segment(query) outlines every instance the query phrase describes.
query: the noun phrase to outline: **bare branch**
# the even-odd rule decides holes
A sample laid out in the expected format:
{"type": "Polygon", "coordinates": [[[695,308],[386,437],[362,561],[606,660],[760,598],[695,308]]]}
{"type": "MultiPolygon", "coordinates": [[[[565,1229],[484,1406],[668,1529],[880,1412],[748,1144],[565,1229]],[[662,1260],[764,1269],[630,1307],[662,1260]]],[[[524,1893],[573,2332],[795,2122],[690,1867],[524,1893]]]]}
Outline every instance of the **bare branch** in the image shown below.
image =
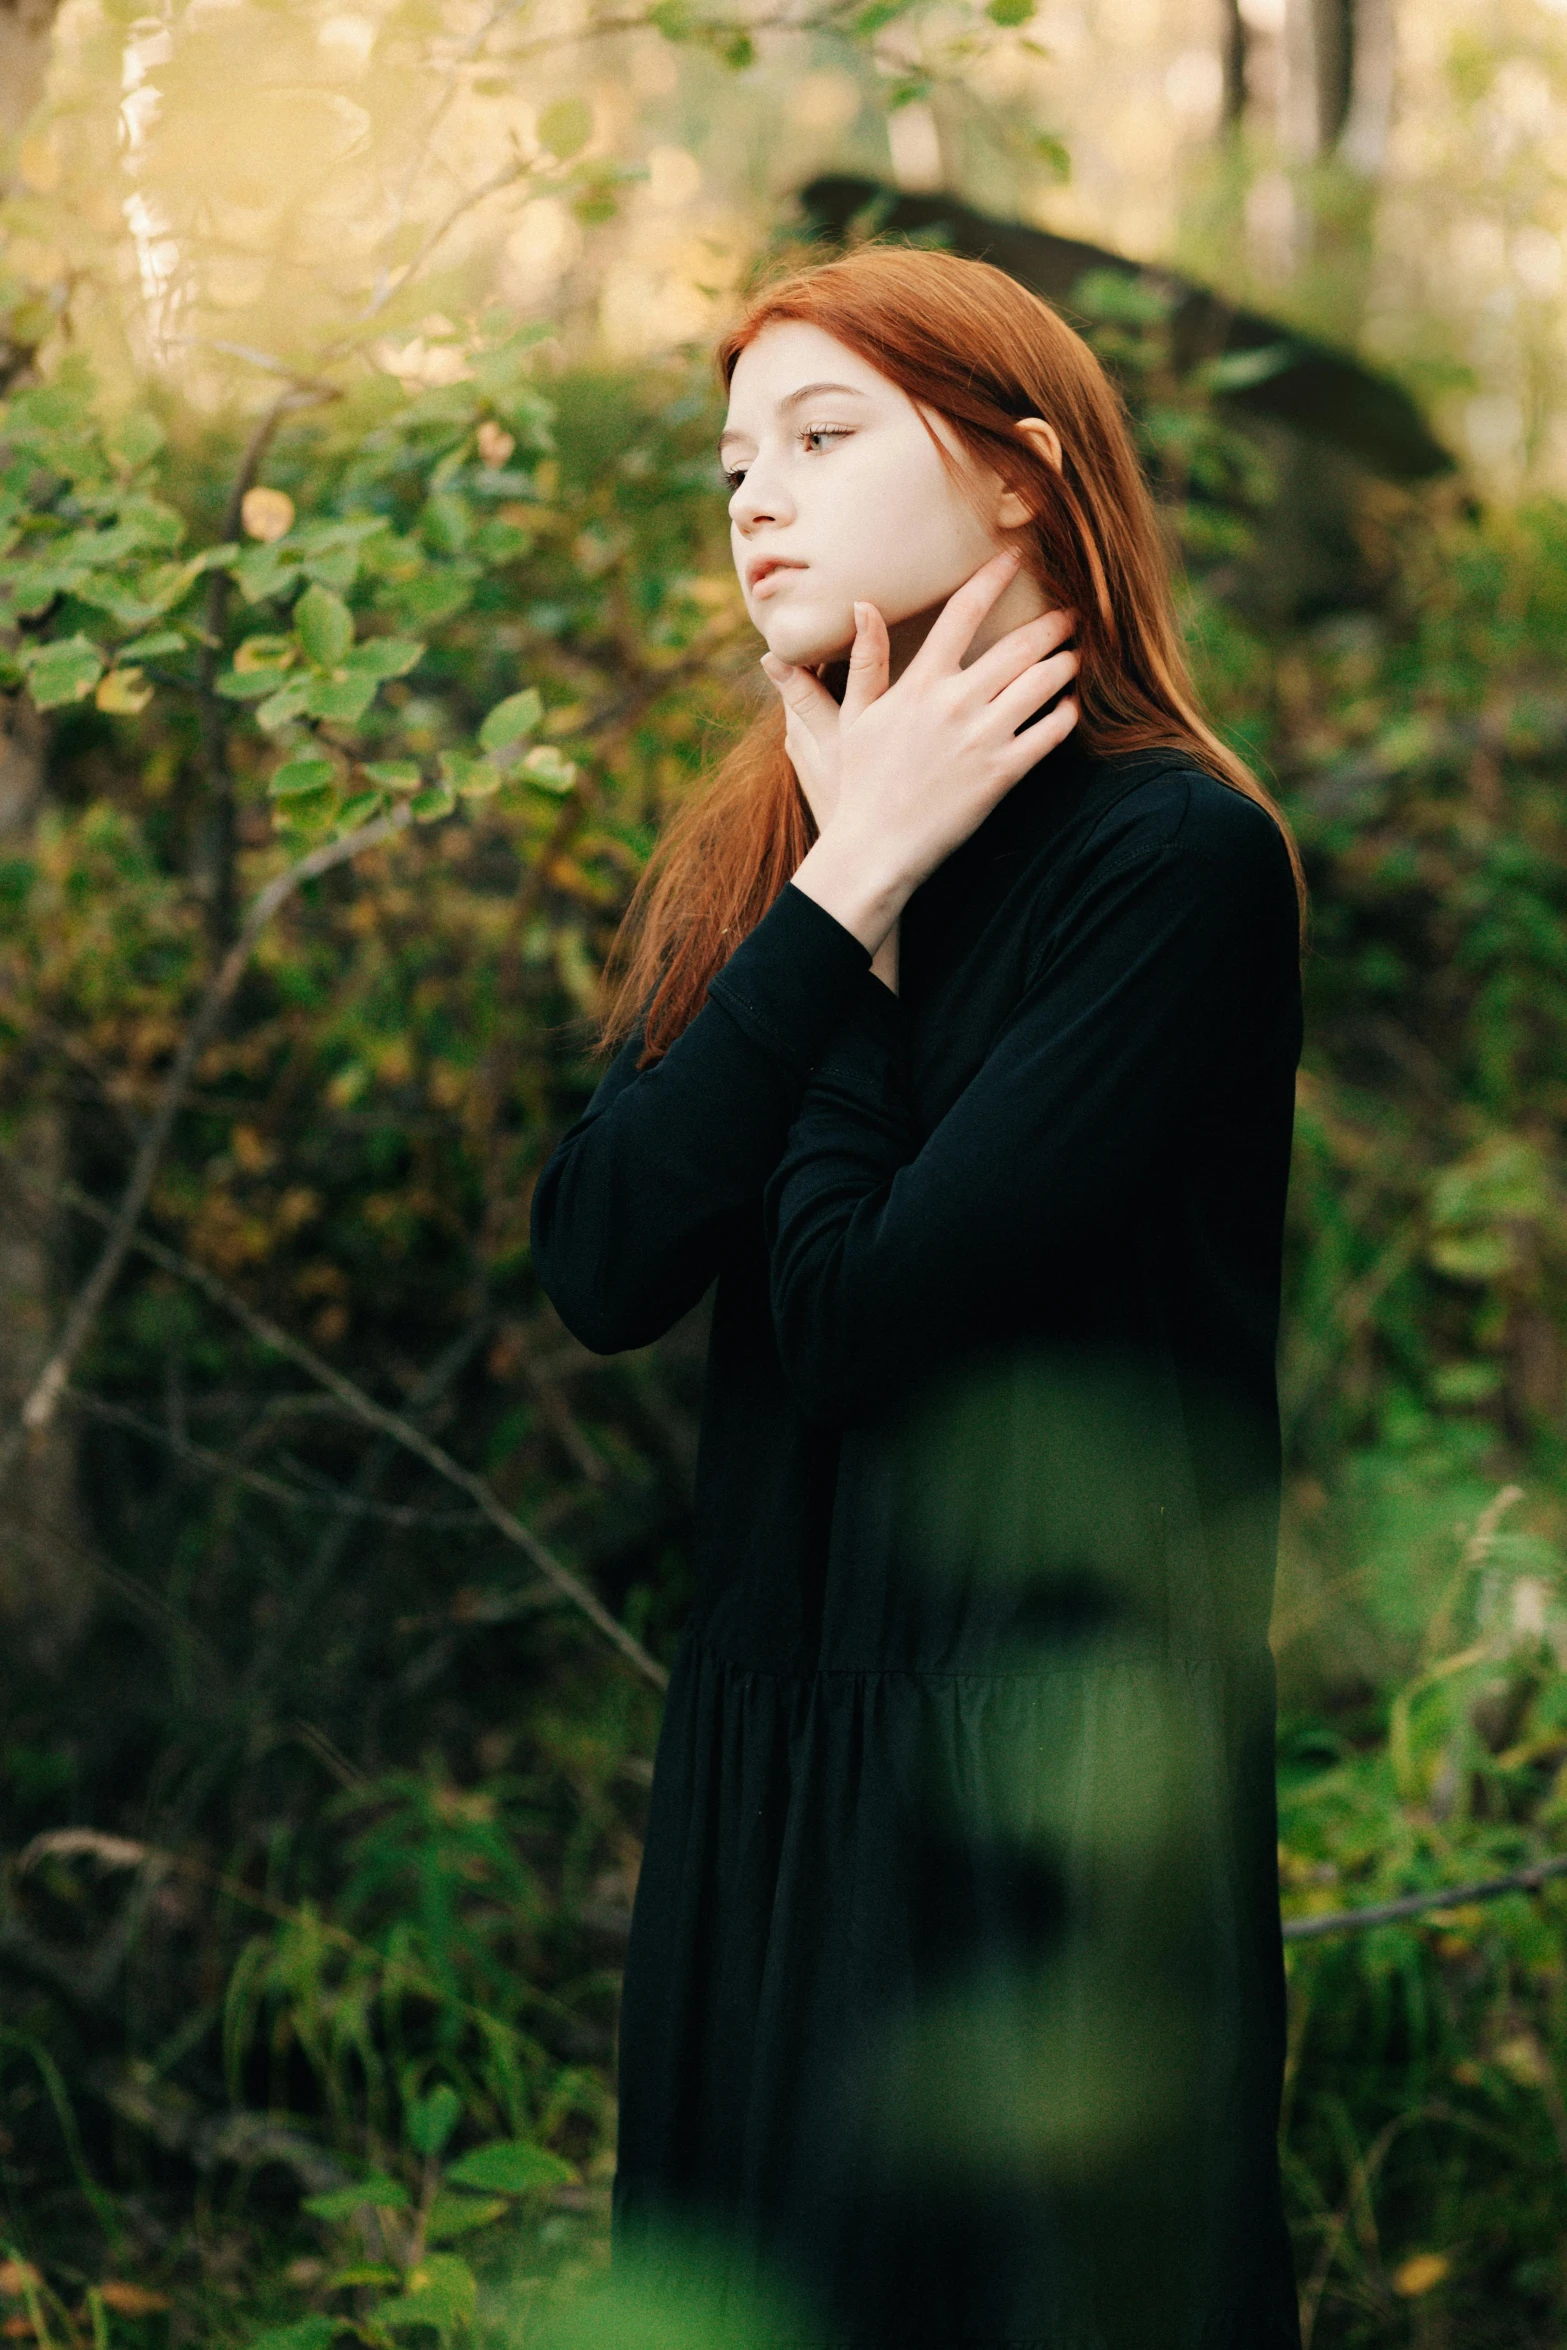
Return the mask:
{"type": "Polygon", "coordinates": [[[1567,1857],[1557,1856],[1519,1869],[1502,1876],[1465,1885],[1412,1894],[1379,1904],[1287,1920],[1282,1929],[1285,1941],[1315,1939],[1334,1933],[1357,1931],[1411,1917],[1490,1900],[1512,1891],[1538,1892],[1547,1881],[1567,1874],[1567,1857]]]}
{"type": "Polygon", "coordinates": [[[0,1490],[5,1484],[28,1440],[50,1424],[75,1364],[120,1270],[199,1060],[217,1030],[264,930],[282,905],[305,883],[402,830],[411,819],[406,804],[389,814],[315,850],[278,875],[256,897],[240,933],[211,982],[187,1030],[164,1085],[161,1101],[145,1132],[104,1249],[69,1312],[61,1336],[27,1398],[18,1422],[0,1444],[0,1490]]]}
{"type": "MultiPolygon", "coordinates": [[[[260,1344],[284,1357],[335,1396],[357,1417],[411,1452],[468,1495],[503,1536],[526,1555],[542,1575],[593,1623],[646,1680],[661,1690],[667,1686],[668,1673],[570,1569],[501,1501],[485,1479],[464,1467],[401,1414],[379,1404],[314,1351],[250,1305],[204,1266],[142,1233],[127,1232],[125,1244],[196,1287],[246,1328],[260,1344]]],[[[66,1185],[61,1196],[97,1221],[120,1223],[120,1217],[98,1205],[72,1185],[66,1185]]]]}
{"type": "MultiPolygon", "coordinates": [[[[432,1511],[404,1505],[384,1504],[326,1487],[314,1491],[238,1464],[231,1458],[162,1427],[130,1408],[68,1386],[61,1400],[87,1416],[121,1428],[171,1453],[176,1459],[296,1509],[302,1507],[330,1513],[338,1518],[361,1518],[401,1528],[439,1528],[445,1530],[472,1527],[482,1521],[475,1510],[432,1511]]],[[[324,1408],[333,1410],[335,1399],[324,1408]]]]}

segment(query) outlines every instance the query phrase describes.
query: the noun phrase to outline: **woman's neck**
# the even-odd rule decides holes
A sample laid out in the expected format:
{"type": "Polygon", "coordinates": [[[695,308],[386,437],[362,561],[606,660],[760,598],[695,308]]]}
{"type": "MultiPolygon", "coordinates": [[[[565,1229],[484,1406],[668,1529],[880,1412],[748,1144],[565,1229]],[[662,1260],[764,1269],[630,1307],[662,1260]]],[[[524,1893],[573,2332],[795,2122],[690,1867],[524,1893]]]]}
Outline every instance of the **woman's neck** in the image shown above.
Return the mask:
{"type": "MultiPolygon", "coordinates": [[[[1025,571],[1020,571],[1002,594],[975,635],[963,660],[964,668],[1008,633],[1054,608],[1041,584],[1025,571]]],[[[889,630],[889,684],[896,681],[919,650],[944,605],[938,604],[895,624],[889,630]]],[[[835,699],[842,700],[847,674],[847,659],[825,664],[815,673],[835,699]]]]}
{"type": "MultiPolygon", "coordinates": [[[[1025,570],[1020,570],[997,600],[975,634],[961,664],[965,668],[1011,631],[1053,609],[1042,585],[1025,570]]],[[[920,649],[943,606],[938,604],[890,627],[890,682],[895,682],[920,649]]]]}

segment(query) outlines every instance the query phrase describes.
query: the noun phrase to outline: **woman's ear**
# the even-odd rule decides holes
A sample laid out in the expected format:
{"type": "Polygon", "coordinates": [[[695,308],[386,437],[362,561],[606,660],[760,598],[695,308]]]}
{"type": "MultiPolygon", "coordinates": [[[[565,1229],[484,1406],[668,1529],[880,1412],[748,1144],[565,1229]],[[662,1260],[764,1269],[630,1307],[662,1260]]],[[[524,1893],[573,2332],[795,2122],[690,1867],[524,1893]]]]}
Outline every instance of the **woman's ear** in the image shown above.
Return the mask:
{"type": "Polygon", "coordinates": [[[1015,428],[1023,438],[1059,472],[1063,465],[1063,451],[1059,434],[1051,424],[1038,417],[1028,417],[1018,421],[1015,428]]]}
{"type": "MultiPolygon", "coordinates": [[[[1018,421],[1015,428],[1021,437],[1058,472],[1062,470],[1063,454],[1059,435],[1052,425],[1039,417],[1028,417],[1018,421]]],[[[1003,496],[996,520],[1004,528],[1019,528],[1033,519],[1033,511],[1018,492],[1007,490],[1003,496]]]]}

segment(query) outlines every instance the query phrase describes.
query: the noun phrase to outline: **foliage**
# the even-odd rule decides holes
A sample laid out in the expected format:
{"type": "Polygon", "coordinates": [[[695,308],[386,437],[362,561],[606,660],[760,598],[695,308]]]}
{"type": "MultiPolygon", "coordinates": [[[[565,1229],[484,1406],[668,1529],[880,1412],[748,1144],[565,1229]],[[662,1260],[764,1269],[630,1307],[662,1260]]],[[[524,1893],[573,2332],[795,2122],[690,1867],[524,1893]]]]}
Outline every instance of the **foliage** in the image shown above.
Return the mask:
{"type": "MultiPolygon", "coordinates": [[[[17,1987],[0,2083],[11,2248],[0,2286],[39,2340],[149,2342],[169,2299],[175,2334],[319,2350],[333,2335],[483,2337],[599,2259],[614,2120],[607,2069],[654,1703],[448,1489],[360,1427],[178,1269],[189,1259],[449,1445],[663,1654],[678,1620],[700,1331],[607,1365],[571,1345],[532,1285],[525,1238],[531,1176],[594,1077],[582,1027],[610,931],[661,814],[745,705],[749,658],[720,544],[706,391],[688,371],[552,370],[537,344],[484,317],[449,330],[450,382],[345,379],[331,401],[280,407],[266,445],[175,406],[115,412],[69,360],[16,386],[0,417],[13,694],[49,726],[50,809],[0,872],[0,1102],[19,1143],[42,1105],[65,1122],[78,1203],[111,1200],[237,903],[299,848],[407,803],[420,821],[300,895],[269,931],[228,1026],[200,1063],[150,1219],[173,1259],[134,1259],[78,1372],[82,1516],[47,1531],[92,1585],[92,1623],[64,1669],[11,1668],[2,1964],[17,1987]]],[[[1080,295],[1134,402],[1145,453],[1191,571],[1187,615],[1212,702],[1285,793],[1315,881],[1310,1037],[1290,1238],[1282,1826],[1289,1907],[1334,1907],[1515,1866],[1558,1833],[1567,1726],[1560,1501],[1564,850],[1552,779],[1564,734],[1552,667],[1567,590],[1567,532],[1556,508],[1492,517],[1367,497],[1365,563],[1384,590],[1365,610],[1269,631],[1239,589],[1271,491],[1262,457],[1169,362],[1161,305],[1106,282],[1080,295]]],[[[1301,1946],[1290,2073],[1290,2175],[1315,2342],[1384,2340],[1405,2306],[1469,2344],[1559,2332],[1567,2138],[1559,1895],[1301,1946]]],[[[75,1206],[78,1259],[99,1229],[75,1206]]]]}

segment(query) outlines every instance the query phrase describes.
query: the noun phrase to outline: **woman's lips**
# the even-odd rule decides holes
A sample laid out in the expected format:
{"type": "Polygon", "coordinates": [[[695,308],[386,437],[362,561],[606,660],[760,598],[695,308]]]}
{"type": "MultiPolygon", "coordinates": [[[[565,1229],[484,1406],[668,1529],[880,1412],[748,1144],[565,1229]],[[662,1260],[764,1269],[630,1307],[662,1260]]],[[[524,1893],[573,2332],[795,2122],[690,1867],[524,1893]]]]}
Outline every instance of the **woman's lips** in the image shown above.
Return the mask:
{"type": "Polygon", "coordinates": [[[780,580],[791,573],[803,570],[806,566],[800,563],[777,560],[760,566],[752,576],[751,593],[754,599],[768,596],[780,580]]]}

